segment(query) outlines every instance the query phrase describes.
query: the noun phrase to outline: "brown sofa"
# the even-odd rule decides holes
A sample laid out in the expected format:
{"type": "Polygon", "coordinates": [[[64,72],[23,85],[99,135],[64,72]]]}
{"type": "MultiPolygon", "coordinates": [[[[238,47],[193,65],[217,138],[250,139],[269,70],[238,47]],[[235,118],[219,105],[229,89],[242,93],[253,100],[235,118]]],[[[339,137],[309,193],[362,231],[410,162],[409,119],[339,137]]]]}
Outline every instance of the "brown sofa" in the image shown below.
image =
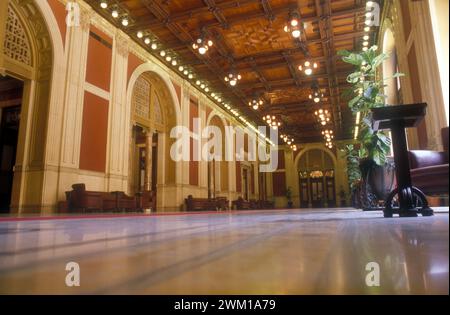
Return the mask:
{"type": "Polygon", "coordinates": [[[444,146],[444,152],[440,152],[424,150],[415,150],[409,151],[409,156],[411,172],[411,178],[414,186],[418,187],[420,189],[427,195],[448,195],[449,187],[449,173],[448,144],[449,146],[448,137],[449,127],[442,129],[442,138],[444,146]]]}
{"type": "Polygon", "coordinates": [[[149,208],[155,209],[154,204],[155,199],[153,192],[146,192],[140,193],[135,196],[129,196],[124,193],[119,191],[113,192],[104,192],[90,191],[86,190],[85,184],[74,184],[72,187],[72,191],[66,193],[66,198],[67,210],[70,212],[77,212],[98,211],[102,212],[123,211],[142,211],[149,208]]]}

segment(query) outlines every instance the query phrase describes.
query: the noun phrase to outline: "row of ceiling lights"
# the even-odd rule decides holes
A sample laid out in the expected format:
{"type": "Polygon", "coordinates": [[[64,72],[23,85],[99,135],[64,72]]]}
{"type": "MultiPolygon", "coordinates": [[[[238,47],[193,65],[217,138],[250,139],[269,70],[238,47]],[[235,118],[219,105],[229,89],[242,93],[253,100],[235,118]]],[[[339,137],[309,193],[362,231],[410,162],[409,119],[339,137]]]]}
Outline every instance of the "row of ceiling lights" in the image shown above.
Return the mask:
{"type": "MultiPolygon", "coordinates": [[[[363,37],[363,41],[362,44],[363,48],[361,49],[365,52],[368,51],[369,47],[369,43],[370,37],[369,33],[371,29],[373,15],[372,11],[374,10],[375,5],[374,1],[367,1],[366,4],[366,12],[365,16],[366,16],[364,31],[365,33],[363,37]]],[[[356,140],[358,138],[359,132],[360,117],[360,113],[358,112],[356,116],[354,135],[354,139],[356,140]]],[[[377,49],[376,45],[375,47],[374,45],[375,50],[377,49]]],[[[360,93],[362,93],[361,90],[360,93]]]]}
{"type": "Polygon", "coordinates": [[[372,10],[374,9],[375,3],[372,1],[367,1],[366,6],[366,12],[365,16],[366,16],[364,31],[363,41],[362,43],[363,47],[363,51],[367,51],[368,49],[370,37],[369,33],[371,29],[373,15],[372,10]]]}

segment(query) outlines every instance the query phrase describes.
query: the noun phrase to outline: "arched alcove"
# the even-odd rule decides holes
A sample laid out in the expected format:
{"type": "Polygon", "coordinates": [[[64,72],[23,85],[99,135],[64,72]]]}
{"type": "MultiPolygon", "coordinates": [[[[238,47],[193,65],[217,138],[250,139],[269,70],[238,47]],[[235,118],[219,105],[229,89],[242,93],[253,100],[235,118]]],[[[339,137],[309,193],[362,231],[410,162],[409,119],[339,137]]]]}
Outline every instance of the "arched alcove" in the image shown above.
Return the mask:
{"type": "Polygon", "coordinates": [[[229,183],[229,163],[225,157],[225,130],[226,122],[220,117],[216,113],[212,113],[207,120],[207,126],[217,127],[220,132],[221,139],[220,140],[221,148],[220,153],[221,157],[220,160],[215,160],[208,162],[207,172],[208,180],[207,179],[208,187],[208,195],[211,197],[216,197],[216,195],[221,194],[228,192],[230,188],[229,183]]]}
{"type": "Polygon", "coordinates": [[[153,71],[146,71],[139,74],[133,82],[131,93],[131,133],[129,157],[129,192],[134,193],[151,191],[156,195],[159,205],[164,205],[163,190],[169,186],[175,186],[177,182],[177,165],[174,160],[170,158],[170,149],[175,140],[169,137],[170,132],[177,124],[177,108],[168,85],[160,75],[153,71]]]}
{"type": "MultiPolygon", "coordinates": [[[[13,177],[11,190],[10,203],[10,210],[14,212],[33,210],[40,211],[45,201],[43,196],[46,167],[47,151],[48,126],[50,118],[50,102],[52,94],[52,82],[54,55],[54,45],[62,43],[52,41],[52,37],[40,8],[46,6],[30,1],[9,0],[7,8],[7,18],[4,24],[0,26],[4,39],[2,53],[0,60],[0,69],[4,78],[13,78],[22,82],[23,87],[20,99],[16,104],[19,115],[19,119],[17,127],[17,141],[9,144],[14,152],[13,177]]],[[[3,158],[7,148],[2,148],[0,153],[3,158]]]]}
{"type": "Polygon", "coordinates": [[[295,163],[297,171],[298,171],[300,200],[301,207],[313,207],[317,208],[322,207],[331,207],[336,206],[336,189],[335,185],[336,171],[336,160],[333,154],[328,151],[321,148],[311,148],[301,152],[296,159],[295,163]]]}

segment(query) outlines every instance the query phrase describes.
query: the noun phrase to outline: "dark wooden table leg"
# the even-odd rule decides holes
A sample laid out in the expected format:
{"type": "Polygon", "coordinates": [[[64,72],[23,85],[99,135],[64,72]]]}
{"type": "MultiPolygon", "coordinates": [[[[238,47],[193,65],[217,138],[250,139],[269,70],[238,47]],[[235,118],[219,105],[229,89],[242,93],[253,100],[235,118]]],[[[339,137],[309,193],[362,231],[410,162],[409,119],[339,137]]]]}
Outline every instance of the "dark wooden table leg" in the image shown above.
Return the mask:
{"type": "Polygon", "coordinates": [[[404,121],[399,121],[393,124],[391,129],[392,135],[395,166],[396,164],[396,175],[398,192],[399,206],[399,215],[407,217],[416,217],[418,213],[418,210],[415,203],[411,178],[407,144],[405,130],[404,121]]]}

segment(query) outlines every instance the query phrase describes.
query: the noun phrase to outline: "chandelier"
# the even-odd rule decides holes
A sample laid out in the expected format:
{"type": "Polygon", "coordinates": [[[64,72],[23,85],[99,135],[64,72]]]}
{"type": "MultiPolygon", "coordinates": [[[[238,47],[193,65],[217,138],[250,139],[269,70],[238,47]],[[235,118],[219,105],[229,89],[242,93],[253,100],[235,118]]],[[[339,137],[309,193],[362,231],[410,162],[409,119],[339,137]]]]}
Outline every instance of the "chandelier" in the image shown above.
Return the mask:
{"type": "Polygon", "coordinates": [[[242,79],[242,76],[239,74],[235,72],[237,71],[232,70],[226,77],[225,75],[224,81],[228,83],[233,87],[237,85],[238,81],[242,79]]]}
{"type": "Polygon", "coordinates": [[[277,121],[276,116],[267,115],[263,117],[263,119],[272,129],[276,130],[281,126],[281,122],[277,121]]]}
{"type": "Polygon", "coordinates": [[[331,120],[329,111],[327,110],[320,109],[314,112],[315,116],[318,118],[318,122],[323,126],[327,125],[331,120]]]}
{"type": "Polygon", "coordinates": [[[255,98],[253,99],[248,103],[250,107],[251,107],[255,110],[258,110],[260,106],[262,106],[264,104],[263,100],[258,98],[255,98]]]}
{"type": "Polygon", "coordinates": [[[283,141],[288,145],[292,147],[291,148],[295,147],[295,148],[294,152],[295,151],[297,150],[297,146],[294,144],[293,144],[295,140],[292,138],[291,138],[287,135],[282,134],[281,136],[280,136],[283,141]]]}
{"type": "Polygon", "coordinates": [[[209,48],[213,46],[213,42],[214,41],[210,40],[205,39],[203,36],[199,38],[192,44],[192,47],[193,49],[198,51],[199,54],[204,55],[209,49],[209,48]]]}
{"type": "Polygon", "coordinates": [[[334,134],[333,130],[329,130],[327,129],[322,131],[322,135],[324,136],[325,142],[326,147],[330,149],[333,147],[333,143],[332,142],[334,138],[334,134]]]}
{"type": "Polygon", "coordinates": [[[312,63],[309,61],[305,61],[304,64],[300,65],[299,65],[298,69],[303,72],[307,75],[309,76],[310,75],[313,73],[313,69],[317,69],[318,68],[318,64],[316,62],[312,63]]]}
{"type": "Polygon", "coordinates": [[[284,28],[285,33],[290,33],[293,38],[299,38],[301,35],[300,17],[297,12],[291,12],[287,23],[284,28]]]}
{"type": "Polygon", "coordinates": [[[316,85],[312,87],[312,92],[309,96],[309,99],[313,100],[315,104],[321,102],[324,96],[320,89],[317,85],[316,85]]]}

